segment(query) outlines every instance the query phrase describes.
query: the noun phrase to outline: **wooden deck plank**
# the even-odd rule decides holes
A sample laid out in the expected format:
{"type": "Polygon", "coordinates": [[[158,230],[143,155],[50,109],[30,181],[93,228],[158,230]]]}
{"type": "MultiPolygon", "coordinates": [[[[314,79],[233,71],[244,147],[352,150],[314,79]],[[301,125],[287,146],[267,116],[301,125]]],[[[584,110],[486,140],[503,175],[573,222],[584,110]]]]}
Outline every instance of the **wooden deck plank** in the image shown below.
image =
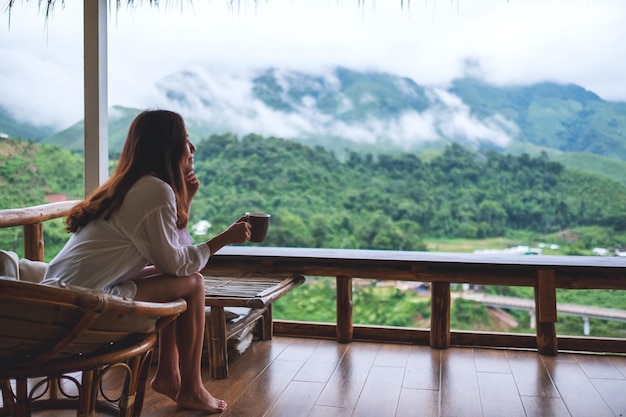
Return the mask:
{"type": "Polygon", "coordinates": [[[401,392],[397,410],[395,417],[414,417],[418,415],[421,417],[438,417],[439,413],[439,394],[438,390],[410,389],[403,388],[401,392]]]}
{"type": "Polygon", "coordinates": [[[299,342],[296,344],[292,344],[286,347],[277,358],[278,360],[289,361],[302,361],[303,363],[308,360],[321,342],[321,340],[317,339],[299,339],[299,342]]]}
{"type": "Polygon", "coordinates": [[[626,380],[604,379],[591,379],[592,383],[605,401],[615,416],[626,416],[626,380]]]}
{"type": "Polygon", "coordinates": [[[526,417],[523,405],[521,400],[512,374],[488,372],[478,372],[477,374],[483,413],[483,417],[500,417],[504,416],[511,417],[526,417]]]}
{"type": "MultiPolygon", "coordinates": [[[[316,340],[278,336],[269,341],[256,341],[244,355],[230,355],[229,363],[231,374],[226,380],[211,379],[207,370],[203,367],[203,380],[212,394],[227,401],[230,407],[221,416],[269,417],[274,416],[343,417],[366,416],[403,417],[488,416],[567,417],[591,416],[598,417],[626,415],[626,376],[622,373],[626,368],[626,357],[564,353],[556,357],[543,357],[535,351],[524,351],[459,348],[439,350],[424,346],[395,345],[359,342],[340,344],[333,340],[316,340]],[[325,355],[336,365],[331,373],[329,365],[317,375],[311,370],[320,364],[325,355]],[[508,363],[510,372],[499,372],[507,369],[502,362],[504,358],[508,363]],[[304,377],[321,381],[303,381],[304,377]],[[589,374],[604,377],[590,378],[589,374]]],[[[142,417],[199,417],[205,414],[179,408],[172,400],[151,390],[148,385],[142,417]]],[[[76,417],[75,410],[39,411],[34,417],[76,417]]],[[[120,384],[121,373],[113,372],[105,379],[105,385],[113,389],[120,384]]],[[[97,413],[97,417],[103,417],[108,414],[97,413]]]]}
{"type": "Polygon", "coordinates": [[[474,352],[474,360],[477,372],[511,373],[511,370],[505,350],[485,349],[476,349],[474,352]]]}
{"type": "Polygon", "coordinates": [[[353,417],[379,417],[382,415],[394,416],[395,415],[401,391],[401,385],[405,368],[381,366],[373,366],[371,369],[358,402],[353,413],[353,417]]]}
{"type": "MultiPolygon", "coordinates": [[[[551,398],[560,398],[558,391],[554,385],[540,357],[535,352],[525,351],[506,351],[507,358],[519,392],[520,396],[535,396],[551,398]]],[[[533,401],[529,401],[529,405],[532,405],[533,401]]]]}
{"type": "Polygon", "coordinates": [[[482,416],[482,410],[479,389],[474,360],[473,350],[466,348],[453,348],[441,351],[442,359],[441,364],[442,368],[441,385],[441,396],[440,417],[446,417],[471,416],[482,416]]]}
{"type": "Polygon", "coordinates": [[[412,346],[407,362],[403,384],[403,388],[411,389],[432,390],[438,391],[440,387],[441,361],[441,351],[423,346],[412,346]]]}
{"type": "Polygon", "coordinates": [[[318,345],[304,365],[296,375],[295,379],[299,381],[318,382],[326,383],[331,377],[350,345],[337,343],[331,344],[322,343],[318,345]]]}
{"type": "MultiPolygon", "coordinates": [[[[293,379],[305,361],[289,360],[282,360],[276,359],[237,397],[236,401],[230,403],[226,411],[220,415],[224,417],[238,417],[264,416],[266,412],[280,396],[293,379]]],[[[233,377],[229,377],[226,381],[233,377]]]]}
{"type": "Polygon", "coordinates": [[[308,417],[351,417],[353,412],[353,408],[342,408],[338,407],[324,406],[317,405],[312,408],[311,413],[308,414],[308,417]]]}
{"type": "Polygon", "coordinates": [[[525,412],[527,417],[571,417],[562,399],[561,398],[534,396],[523,396],[521,397],[525,412]]]}
{"type": "Polygon", "coordinates": [[[374,366],[398,367],[405,368],[406,366],[411,348],[409,345],[391,344],[381,346],[374,361],[374,366]]]}
{"type": "Polygon", "coordinates": [[[613,365],[611,361],[608,361],[600,355],[587,355],[585,356],[578,356],[577,360],[580,366],[587,376],[588,378],[593,379],[597,378],[604,379],[626,379],[619,369],[613,365]]]}
{"type": "Polygon", "coordinates": [[[313,407],[325,384],[318,382],[314,382],[292,381],[278,399],[263,417],[307,416],[313,407]],[[293,400],[297,397],[297,401],[293,400]]]}
{"type": "Polygon", "coordinates": [[[364,385],[377,353],[381,345],[371,343],[353,342],[349,345],[349,348],[336,368],[316,404],[320,406],[327,406],[353,409],[356,405],[364,385]]]}
{"type": "Polygon", "coordinates": [[[572,417],[615,417],[604,400],[587,376],[576,361],[560,360],[554,360],[550,357],[543,357],[543,361],[554,382],[572,417]]]}
{"type": "Polygon", "coordinates": [[[618,369],[623,376],[626,377],[626,356],[612,356],[610,357],[609,358],[609,362],[618,369]]]}
{"type": "Polygon", "coordinates": [[[279,339],[276,343],[265,341],[255,342],[248,354],[240,355],[231,355],[229,367],[231,375],[226,379],[211,379],[207,366],[203,369],[203,373],[205,384],[211,393],[218,398],[224,399],[227,403],[231,404],[236,401],[241,394],[246,391],[251,384],[259,377],[290,344],[284,343],[279,339]]]}

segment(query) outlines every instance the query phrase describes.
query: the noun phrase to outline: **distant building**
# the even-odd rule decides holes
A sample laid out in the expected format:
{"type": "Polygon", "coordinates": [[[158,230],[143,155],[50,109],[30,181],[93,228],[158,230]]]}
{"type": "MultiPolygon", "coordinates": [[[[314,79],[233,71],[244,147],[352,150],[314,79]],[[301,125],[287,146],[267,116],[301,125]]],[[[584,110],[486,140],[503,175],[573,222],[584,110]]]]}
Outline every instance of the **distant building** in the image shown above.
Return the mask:
{"type": "Polygon", "coordinates": [[[542,255],[542,248],[532,248],[528,246],[522,245],[517,246],[511,247],[504,249],[485,249],[475,250],[474,253],[481,254],[502,254],[525,255],[542,255]]]}
{"type": "Polygon", "coordinates": [[[593,255],[600,256],[608,256],[609,254],[609,250],[605,248],[596,248],[598,247],[592,249],[592,251],[593,255]]]}
{"type": "Polygon", "coordinates": [[[43,198],[49,203],[66,201],[69,200],[67,196],[63,194],[48,194],[43,198]]]}
{"type": "Polygon", "coordinates": [[[211,227],[211,223],[206,220],[201,220],[192,226],[193,234],[196,235],[207,235],[208,231],[211,227]]]}

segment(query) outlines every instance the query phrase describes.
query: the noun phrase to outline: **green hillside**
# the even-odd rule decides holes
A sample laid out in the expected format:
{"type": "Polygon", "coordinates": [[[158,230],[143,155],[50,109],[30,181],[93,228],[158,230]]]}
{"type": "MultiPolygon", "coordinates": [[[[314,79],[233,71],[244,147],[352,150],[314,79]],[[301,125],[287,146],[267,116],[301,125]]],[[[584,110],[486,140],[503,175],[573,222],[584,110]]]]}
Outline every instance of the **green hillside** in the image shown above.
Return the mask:
{"type": "Polygon", "coordinates": [[[593,93],[577,85],[563,85],[547,82],[534,84],[529,86],[511,86],[499,87],[487,84],[477,79],[467,78],[454,81],[450,91],[460,97],[470,108],[472,113],[481,119],[498,113],[515,123],[520,129],[519,141],[566,152],[594,154],[626,161],[626,103],[615,103],[605,101],[593,93]]]}
{"type": "MultiPolygon", "coordinates": [[[[61,194],[68,199],[75,199],[82,198],[84,189],[83,158],[60,148],[38,144],[31,141],[23,141],[15,139],[0,139],[0,208],[18,208],[43,204],[47,202],[46,197],[61,194]]],[[[62,220],[55,220],[46,223],[45,240],[46,250],[49,258],[57,252],[69,236],[63,231],[62,220]]],[[[23,243],[21,227],[11,229],[0,229],[0,248],[23,253],[23,243]]]]}
{"type": "Polygon", "coordinates": [[[537,236],[551,234],[567,229],[597,226],[605,232],[594,232],[593,244],[608,246],[621,245],[626,211],[626,187],[618,182],[568,169],[543,154],[537,157],[504,155],[492,151],[476,152],[453,144],[426,163],[415,154],[383,154],[376,156],[353,153],[342,163],[332,154],[320,148],[313,149],[293,142],[250,135],[239,140],[231,135],[215,135],[198,144],[196,168],[203,186],[192,214],[195,221],[208,218],[217,230],[226,226],[233,216],[248,210],[265,210],[274,213],[273,231],[267,242],[272,245],[393,249],[422,249],[424,239],[432,237],[462,237],[474,239],[509,235],[516,231],[526,231],[537,236]]]}
{"type": "Polygon", "coordinates": [[[21,138],[26,140],[30,139],[33,140],[40,140],[45,137],[51,135],[54,131],[51,126],[45,126],[37,125],[23,121],[18,120],[5,109],[0,106],[0,135],[4,135],[21,138]]]}
{"type": "Polygon", "coordinates": [[[538,146],[527,142],[525,143],[520,142],[513,145],[506,150],[515,155],[528,154],[532,156],[538,156],[544,153],[552,160],[560,163],[568,168],[588,173],[601,176],[626,184],[626,162],[617,159],[589,153],[571,152],[564,152],[549,148],[538,146]]]}
{"type": "MultiPolygon", "coordinates": [[[[425,161],[416,154],[371,154],[349,153],[343,162],[322,148],[313,148],[288,140],[250,135],[240,138],[230,134],[212,136],[196,143],[196,173],[202,185],[194,201],[190,226],[203,219],[212,223],[210,234],[219,232],[245,211],[267,211],[273,214],[271,232],[264,244],[272,246],[325,247],[368,249],[423,250],[429,238],[455,238],[476,239],[523,236],[527,239],[549,236],[553,239],[563,239],[564,253],[588,254],[593,246],[617,247],[625,244],[626,216],[626,186],[616,181],[567,169],[562,164],[550,160],[545,153],[535,157],[524,154],[517,156],[488,151],[477,152],[454,144],[425,161]],[[578,242],[564,240],[571,235],[579,236],[578,242]]],[[[10,139],[0,141],[0,163],[2,207],[19,207],[43,203],[46,194],[66,194],[70,199],[82,195],[82,157],[59,148],[10,139]]],[[[0,244],[15,242],[15,234],[0,235],[0,244]]],[[[49,236],[59,242],[67,236],[60,232],[49,236]]]]}
{"type": "MultiPolygon", "coordinates": [[[[115,158],[121,150],[127,135],[130,124],[140,111],[137,109],[127,108],[120,106],[115,106],[109,111],[108,137],[111,156],[115,158]]],[[[83,152],[84,144],[84,122],[82,121],[72,126],[67,129],[45,138],[42,143],[61,147],[73,151],[83,152]]]]}
{"type": "MultiPolygon", "coordinates": [[[[133,120],[141,111],[140,109],[128,108],[120,106],[114,106],[109,110],[108,131],[108,139],[109,155],[111,159],[117,159],[125,142],[129,127],[133,120]]],[[[83,154],[84,145],[84,122],[82,121],[62,131],[43,139],[41,143],[60,147],[83,154]]],[[[206,123],[194,120],[187,120],[187,128],[191,139],[197,141],[206,136],[202,132],[209,130],[206,123]]]]}

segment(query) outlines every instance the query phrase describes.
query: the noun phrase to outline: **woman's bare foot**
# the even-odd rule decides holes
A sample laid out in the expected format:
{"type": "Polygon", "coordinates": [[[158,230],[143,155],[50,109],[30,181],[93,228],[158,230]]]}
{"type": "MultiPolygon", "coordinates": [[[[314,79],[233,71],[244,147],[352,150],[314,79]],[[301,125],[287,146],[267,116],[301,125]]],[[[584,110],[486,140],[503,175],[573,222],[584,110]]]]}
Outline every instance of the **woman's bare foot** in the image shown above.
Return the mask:
{"type": "Polygon", "coordinates": [[[213,397],[204,387],[201,392],[198,394],[187,392],[180,392],[177,397],[176,401],[179,406],[184,408],[212,413],[220,413],[226,410],[227,406],[226,402],[220,399],[213,397]]]}
{"type": "Polygon", "coordinates": [[[177,401],[177,397],[180,389],[180,382],[172,379],[161,378],[157,379],[156,376],[151,382],[151,388],[155,391],[161,394],[165,395],[171,399],[175,402],[177,401]]]}

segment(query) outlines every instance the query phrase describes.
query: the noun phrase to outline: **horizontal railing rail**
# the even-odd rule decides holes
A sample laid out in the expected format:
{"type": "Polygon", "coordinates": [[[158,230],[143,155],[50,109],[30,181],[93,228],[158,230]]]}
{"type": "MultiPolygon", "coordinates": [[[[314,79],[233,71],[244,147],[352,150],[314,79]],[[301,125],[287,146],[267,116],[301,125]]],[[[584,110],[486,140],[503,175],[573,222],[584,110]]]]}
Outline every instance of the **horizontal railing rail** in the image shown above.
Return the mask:
{"type": "Polygon", "coordinates": [[[46,221],[64,217],[68,215],[70,210],[79,201],[73,200],[60,202],[42,204],[42,205],[23,208],[9,209],[0,210],[0,228],[4,228],[22,226],[24,237],[24,256],[29,259],[39,261],[44,261],[44,244],[43,223],[46,221]]]}
{"type": "MultiPolygon", "coordinates": [[[[557,319],[556,288],[626,290],[626,258],[581,256],[531,256],[372,250],[327,249],[317,248],[283,248],[252,246],[230,246],[222,249],[211,258],[205,270],[213,275],[266,274],[280,274],[285,273],[336,278],[337,318],[334,324],[280,321],[274,322],[274,331],[278,334],[306,337],[335,338],[342,343],[358,340],[424,344],[443,349],[453,345],[505,347],[512,348],[534,348],[544,355],[556,355],[559,350],[626,353],[626,339],[563,336],[557,337],[555,326],[557,319]],[[533,287],[535,292],[536,335],[450,331],[451,283],[533,287]],[[353,278],[399,281],[431,282],[431,329],[422,329],[353,325],[352,282],[353,278]]],[[[65,216],[76,202],[71,201],[21,209],[0,210],[0,228],[23,225],[25,257],[35,260],[44,260],[43,233],[43,221],[65,216]]]]}

